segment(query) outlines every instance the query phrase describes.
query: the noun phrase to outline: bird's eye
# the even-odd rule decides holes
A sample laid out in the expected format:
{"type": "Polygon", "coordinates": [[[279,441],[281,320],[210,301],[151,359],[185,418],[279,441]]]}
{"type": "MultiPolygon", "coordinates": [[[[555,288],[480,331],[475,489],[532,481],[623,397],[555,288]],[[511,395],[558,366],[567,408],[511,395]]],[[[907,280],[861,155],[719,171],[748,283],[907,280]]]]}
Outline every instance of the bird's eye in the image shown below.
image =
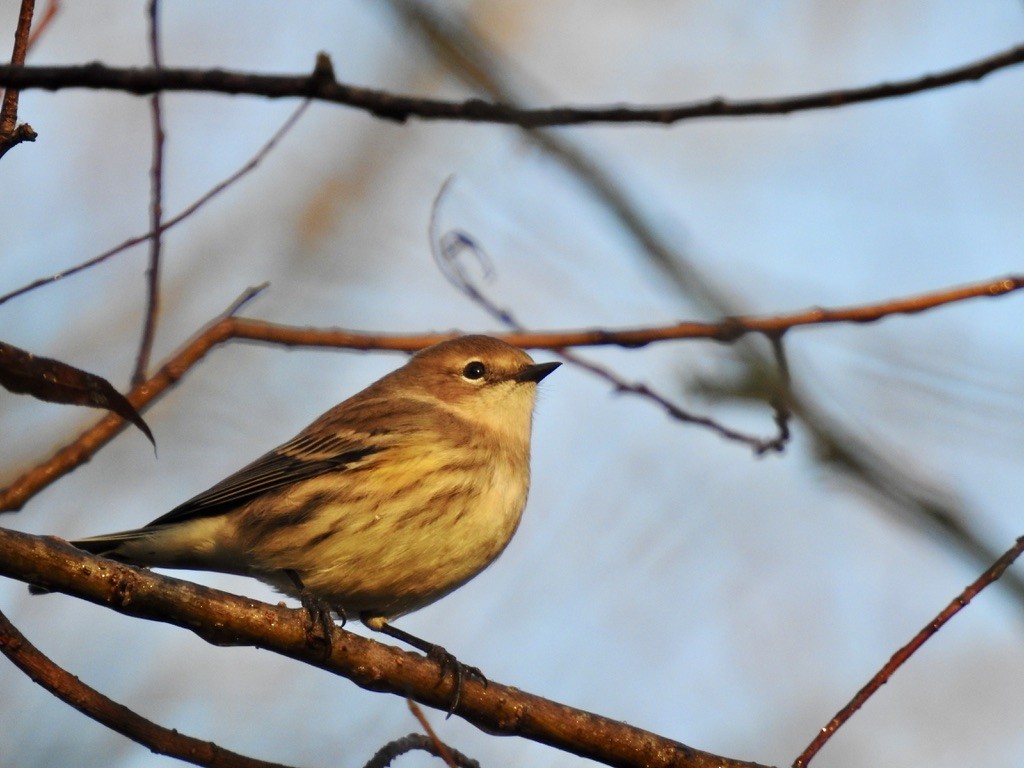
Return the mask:
{"type": "Polygon", "coordinates": [[[469,380],[477,380],[483,378],[486,372],[486,367],[482,362],[475,360],[468,363],[463,370],[462,376],[469,380]]]}

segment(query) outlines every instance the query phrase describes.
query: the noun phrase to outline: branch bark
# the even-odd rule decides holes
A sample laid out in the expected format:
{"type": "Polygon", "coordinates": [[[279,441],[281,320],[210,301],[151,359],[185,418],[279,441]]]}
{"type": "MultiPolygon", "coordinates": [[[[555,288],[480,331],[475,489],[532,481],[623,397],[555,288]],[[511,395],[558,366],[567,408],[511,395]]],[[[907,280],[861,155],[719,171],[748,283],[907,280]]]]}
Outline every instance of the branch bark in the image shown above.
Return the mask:
{"type": "MultiPolygon", "coordinates": [[[[365,689],[406,697],[446,712],[452,700],[452,675],[441,676],[438,663],[337,628],[329,657],[325,657],[323,646],[310,642],[305,611],[274,606],[88,555],[59,540],[0,529],[0,574],[84,599],[127,615],[173,624],[191,631],[214,645],[246,645],[262,648],[342,676],[365,689]]],[[[484,683],[465,678],[455,713],[488,733],[522,737],[612,766],[662,768],[766,768],[760,764],[715,755],[617,721],[538,697],[494,682],[484,683]]]]}

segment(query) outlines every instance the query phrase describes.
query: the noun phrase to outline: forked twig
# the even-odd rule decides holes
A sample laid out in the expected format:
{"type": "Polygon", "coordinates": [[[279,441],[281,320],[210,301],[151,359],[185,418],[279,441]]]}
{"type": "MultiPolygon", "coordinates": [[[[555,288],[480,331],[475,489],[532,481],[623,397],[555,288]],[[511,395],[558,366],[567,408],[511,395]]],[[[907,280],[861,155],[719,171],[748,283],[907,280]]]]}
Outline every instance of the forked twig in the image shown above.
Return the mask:
{"type": "MultiPolygon", "coordinates": [[[[483,293],[469,274],[468,270],[460,257],[465,252],[472,254],[476,262],[483,267],[485,277],[493,275],[493,269],[485,252],[467,234],[457,231],[439,234],[438,217],[440,203],[453,181],[450,177],[442,186],[434,202],[430,226],[430,240],[435,261],[442,273],[453,286],[503,324],[519,333],[526,333],[524,326],[514,317],[510,310],[500,307],[483,293]]],[[[775,419],[779,432],[771,438],[761,438],[734,430],[709,417],[692,414],[646,384],[637,382],[629,382],[610,369],[588,360],[562,346],[553,350],[565,360],[603,379],[614,387],[616,392],[632,394],[649,400],[657,404],[674,419],[706,428],[727,439],[745,444],[751,447],[756,455],[782,451],[789,437],[788,423],[789,415],[775,408],[775,419]]],[[[777,351],[781,356],[781,332],[776,335],[777,351]]]]}

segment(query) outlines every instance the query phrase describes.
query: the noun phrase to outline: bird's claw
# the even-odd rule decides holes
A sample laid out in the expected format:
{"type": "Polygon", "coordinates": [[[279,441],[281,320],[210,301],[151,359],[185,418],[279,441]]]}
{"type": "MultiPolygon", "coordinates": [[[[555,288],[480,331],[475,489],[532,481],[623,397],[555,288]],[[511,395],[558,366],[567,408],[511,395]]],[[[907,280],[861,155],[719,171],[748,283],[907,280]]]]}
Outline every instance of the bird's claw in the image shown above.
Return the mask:
{"type": "Polygon", "coordinates": [[[450,673],[453,678],[453,690],[446,717],[451,717],[460,702],[463,680],[468,677],[476,680],[486,687],[488,683],[487,679],[479,668],[463,664],[452,654],[440,645],[432,645],[427,653],[427,657],[432,659],[438,663],[440,669],[439,684],[450,673]]]}
{"type": "Polygon", "coordinates": [[[289,570],[286,573],[298,590],[298,596],[301,604],[308,616],[307,633],[307,641],[310,645],[319,644],[324,645],[324,658],[329,658],[332,652],[334,631],[337,626],[332,618],[332,612],[337,613],[341,620],[341,627],[345,626],[346,618],[343,610],[335,608],[320,597],[309,591],[303,583],[297,572],[289,570]],[[318,628],[322,634],[316,633],[318,628]]]}

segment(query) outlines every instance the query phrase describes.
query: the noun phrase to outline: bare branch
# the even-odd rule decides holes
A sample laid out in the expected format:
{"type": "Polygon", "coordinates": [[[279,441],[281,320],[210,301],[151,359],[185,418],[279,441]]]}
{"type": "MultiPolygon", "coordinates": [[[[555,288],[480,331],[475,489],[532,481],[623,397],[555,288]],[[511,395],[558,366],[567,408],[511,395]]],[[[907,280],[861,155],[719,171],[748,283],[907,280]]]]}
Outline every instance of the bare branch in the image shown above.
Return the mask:
{"type": "MultiPolygon", "coordinates": [[[[128,615],[172,624],[189,630],[215,645],[244,645],[260,647],[347,678],[364,689],[397,695],[443,711],[451,708],[453,676],[441,676],[438,662],[416,654],[406,652],[337,628],[331,653],[325,658],[323,645],[309,638],[306,610],[270,605],[86,554],[58,540],[0,529],[0,574],[69,594],[128,615]]],[[[660,768],[758,768],[758,764],[714,755],[612,719],[547,700],[495,682],[464,679],[455,713],[488,733],[519,736],[613,766],[660,768]]]]}
{"type": "Polygon", "coordinates": [[[223,70],[116,68],[97,63],[72,66],[30,67],[0,66],[0,85],[24,89],[35,88],[53,90],[75,87],[123,91],[140,95],[163,91],[186,91],[252,95],[274,98],[304,97],[359,109],[381,118],[402,122],[411,118],[509,124],[530,128],[602,123],[653,123],[666,125],[699,118],[781,115],[801,111],[829,109],[865,102],[894,98],[981,79],[992,73],[1024,62],[1024,44],[973,62],[920,77],[853,88],[750,100],[710,99],[691,103],[636,106],[617,105],[528,109],[477,99],[450,101],[402,95],[338,82],[320,66],[309,75],[269,75],[223,70]]]}
{"type": "Polygon", "coordinates": [[[49,659],[25,638],[4,614],[0,612],[0,651],[32,680],[63,701],[87,716],[157,753],[174,757],[193,764],[210,768],[287,768],[282,765],[244,756],[225,749],[211,742],[200,740],[163,727],[144,718],[128,708],[110,699],[84,683],[49,659]]]}
{"type": "MultiPolygon", "coordinates": [[[[731,341],[747,333],[757,332],[776,335],[799,325],[851,322],[860,323],[878,320],[893,314],[915,313],[976,297],[999,296],[1024,287],[1024,277],[1008,277],[959,288],[954,288],[873,304],[835,309],[817,308],[801,312],[772,316],[734,317],[720,323],[684,323],[646,329],[527,332],[495,334],[509,343],[525,348],[558,350],[573,346],[615,345],[630,348],[667,340],[700,338],[731,341]]],[[[414,352],[458,334],[452,333],[398,335],[288,326],[235,317],[233,307],[214,320],[167,360],[152,377],[127,394],[129,401],[139,410],[158,399],[214,347],[232,339],[241,339],[278,345],[414,352]]],[[[35,494],[85,462],[126,426],[117,416],[108,416],[0,491],[0,512],[18,510],[35,494]]]]}
{"type": "Polygon", "coordinates": [[[1024,535],[1004,554],[952,601],[908,643],[898,650],[879,671],[827,725],[820,730],[811,743],[793,763],[793,768],[804,768],[831,737],[881,686],[885,685],[896,671],[929,639],[934,635],[955,615],[972,601],[984,588],[998,580],[1009,567],[1024,551],[1024,535]]]}
{"type": "MultiPolygon", "coordinates": [[[[163,125],[160,93],[155,93],[150,98],[153,139],[152,161],[150,175],[150,222],[151,230],[149,262],[146,275],[147,294],[144,324],[134,372],[131,379],[133,386],[140,384],[146,377],[154,341],[160,306],[160,264],[162,241],[163,166],[165,135],[163,125]]],[[[151,62],[158,71],[162,66],[160,50],[159,17],[159,0],[149,0],[147,14],[149,33],[148,38],[151,62]]]]}
{"type": "MultiPolygon", "coordinates": [[[[211,200],[257,167],[296,123],[311,103],[307,100],[301,103],[264,145],[239,169],[213,187],[207,192],[175,216],[163,223],[159,231],[165,232],[189,217],[211,200]]],[[[155,237],[157,231],[151,231],[144,234],[133,237],[110,249],[82,263],[56,274],[39,279],[6,294],[0,296],[0,304],[47,284],[55,282],[92,267],[132,247],[155,237]]]]}
{"type": "MultiPolygon", "coordinates": [[[[2,105],[0,105],[0,158],[16,145],[24,141],[35,141],[36,135],[29,124],[18,126],[17,121],[19,94],[19,88],[7,87],[3,94],[2,105]]],[[[31,28],[34,9],[34,0],[21,0],[11,60],[11,65],[17,67],[23,66],[29,46],[31,28]]]]}
{"type": "MultiPolygon", "coordinates": [[[[987,565],[998,555],[971,522],[970,512],[945,498],[930,483],[909,477],[905,467],[882,454],[875,446],[854,436],[835,422],[809,398],[787,387],[785,408],[797,414],[823,454],[869,490],[874,491],[889,510],[923,528],[938,529],[943,538],[978,565],[987,565]]],[[[525,131],[525,135],[566,167],[607,209],[632,238],[648,261],[664,272],[678,292],[699,305],[708,316],[739,315],[732,300],[701,273],[697,265],[675,245],[659,235],[633,199],[602,165],[570,142],[563,131],[525,131]]],[[[389,0],[390,5],[402,14],[461,79],[488,92],[493,100],[512,103],[518,100],[507,75],[511,65],[486,44],[468,23],[458,20],[458,14],[438,14],[432,6],[417,0],[389,0]]],[[[736,352],[751,370],[763,370],[769,361],[753,345],[737,345],[736,352]]],[[[1011,592],[1019,605],[1024,607],[1024,581],[1011,572],[1002,581],[1004,588],[1011,592]]]]}

